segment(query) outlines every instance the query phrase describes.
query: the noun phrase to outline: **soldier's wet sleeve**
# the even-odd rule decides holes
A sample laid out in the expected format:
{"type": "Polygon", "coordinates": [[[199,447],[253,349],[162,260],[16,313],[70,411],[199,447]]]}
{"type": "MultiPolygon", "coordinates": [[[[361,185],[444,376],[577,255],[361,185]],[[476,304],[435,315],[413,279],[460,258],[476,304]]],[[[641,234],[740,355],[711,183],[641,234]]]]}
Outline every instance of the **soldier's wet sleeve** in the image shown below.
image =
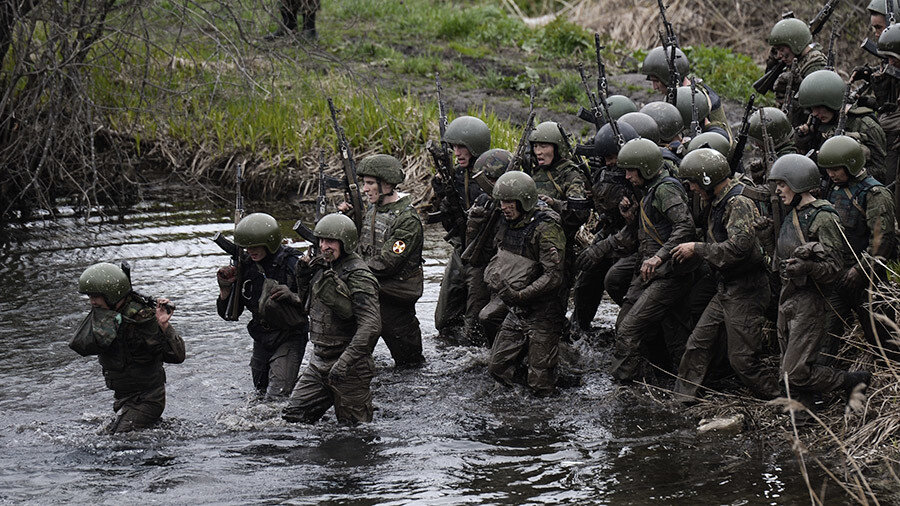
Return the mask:
{"type": "Polygon", "coordinates": [[[730,267],[748,259],[757,245],[755,232],[752,225],[754,221],[759,215],[756,207],[750,199],[742,196],[738,196],[731,199],[726,206],[724,219],[728,237],[724,242],[716,242],[700,243],[696,245],[695,250],[697,254],[706,260],[714,267],[718,269],[730,267]]]}
{"type": "Polygon", "coordinates": [[[845,244],[842,231],[838,222],[838,217],[836,213],[822,211],[817,214],[809,228],[810,233],[808,239],[812,241],[817,241],[825,248],[825,254],[823,259],[816,262],[809,275],[815,282],[826,284],[830,284],[836,281],[844,268],[844,253],[845,244]]]}
{"type": "Polygon", "coordinates": [[[414,211],[404,211],[398,218],[390,235],[385,241],[379,254],[367,260],[367,264],[375,275],[379,277],[388,277],[398,272],[409,261],[409,257],[422,249],[423,241],[423,230],[421,222],[414,211]]]}
{"type": "Polygon", "coordinates": [[[867,250],[870,255],[885,258],[892,258],[895,246],[895,211],[891,193],[885,187],[877,186],[869,190],[866,203],[866,215],[867,225],[870,235],[869,245],[867,250]]]}
{"type": "Polygon", "coordinates": [[[371,273],[364,270],[352,271],[346,282],[350,291],[354,316],[356,320],[356,330],[350,342],[339,358],[338,363],[345,369],[361,358],[371,354],[381,333],[381,318],[378,297],[379,288],[377,280],[371,273]]]}
{"type": "Polygon", "coordinates": [[[169,324],[168,328],[164,331],[160,330],[162,337],[161,349],[163,361],[167,363],[180,364],[185,360],[186,354],[185,343],[172,324],[169,324]]]}
{"type": "Polygon", "coordinates": [[[657,188],[652,205],[665,214],[672,224],[672,231],[665,243],[659,248],[655,255],[665,262],[670,258],[672,249],[678,244],[693,241],[695,237],[694,222],[684,196],[680,191],[671,184],[663,183],[657,188]]]}
{"type": "Polygon", "coordinates": [[[860,116],[853,122],[853,129],[848,125],[848,136],[854,137],[863,145],[866,156],[866,168],[870,175],[882,182],[885,182],[885,166],[884,166],[886,154],[886,136],[883,129],[879,126],[875,120],[868,116],[860,116]]]}
{"type": "MultiPolygon", "coordinates": [[[[566,199],[587,200],[587,195],[584,180],[576,166],[572,165],[567,172],[564,183],[566,199]]],[[[567,230],[577,231],[578,228],[587,221],[590,215],[590,208],[587,207],[583,209],[566,209],[561,213],[561,217],[567,230]]]]}
{"type": "Polygon", "coordinates": [[[519,293],[521,300],[527,302],[549,295],[559,288],[563,280],[563,261],[566,245],[564,232],[560,226],[553,222],[544,222],[537,226],[535,233],[539,234],[538,244],[539,248],[539,256],[538,261],[543,265],[543,272],[534,282],[522,289],[519,293]]]}

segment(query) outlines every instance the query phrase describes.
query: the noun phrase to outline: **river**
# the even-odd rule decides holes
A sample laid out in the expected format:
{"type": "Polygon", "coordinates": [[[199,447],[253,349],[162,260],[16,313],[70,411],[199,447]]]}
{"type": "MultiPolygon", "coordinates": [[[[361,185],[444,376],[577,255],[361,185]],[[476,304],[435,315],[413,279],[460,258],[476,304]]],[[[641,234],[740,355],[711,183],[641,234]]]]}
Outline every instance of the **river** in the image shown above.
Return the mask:
{"type": "MultiPolygon", "coordinates": [[[[609,380],[609,350],[580,344],[584,383],[547,399],[536,399],[522,390],[500,387],[486,375],[487,349],[444,345],[434,339],[433,313],[447,252],[438,229],[427,231],[426,288],[417,308],[425,337],[426,367],[397,373],[382,341],[375,350],[377,375],[373,383],[375,422],[355,428],[337,427],[333,415],[314,425],[291,425],[280,420],[280,405],[254,401],[249,369],[251,341],[242,323],[226,322],[217,317],[215,270],[228,259],[209,239],[215,232],[231,230],[227,212],[159,204],[136,210],[121,221],[66,217],[28,222],[19,239],[0,248],[0,499],[9,503],[145,503],[436,504],[482,503],[493,504],[585,503],[644,504],[785,504],[809,501],[805,484],[786,444],[776,445],[749,435],[710,436],[696,434],[697,420],[656,402],[641,387],[619,388],[609,380]],[[80,358],[66,344],[88,309],[87,297],[77,294],[78,275],[93,262],[129,260],[135,287],[146,294],[170,297],[178,306],[172,320],[187,343],[187,361],[167,367],[167,407],[159,427],[139,433],[110,436],[100,431],[112,418],[112,393],[105,388],[96,357],[80,358]]],[[[606,305],[594,325],[611,327],[614,311],[606,305]]]]}

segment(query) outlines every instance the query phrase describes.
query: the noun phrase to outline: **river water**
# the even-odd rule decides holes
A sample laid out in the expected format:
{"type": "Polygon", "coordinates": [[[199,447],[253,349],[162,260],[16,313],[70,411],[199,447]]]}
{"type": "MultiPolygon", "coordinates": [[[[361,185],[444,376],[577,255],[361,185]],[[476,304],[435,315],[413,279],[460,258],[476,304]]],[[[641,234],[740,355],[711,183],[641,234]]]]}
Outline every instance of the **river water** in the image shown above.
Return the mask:
{"type": "MultiPolygon", "coordinates": [[[[243,325],[221,320],[215,312],[215,269],[228,260],[209,239],[216,232],[231,230],[227,211],[198,210],[159,205],[139,210],[120,221],[65,218],[31,222],[19,240],[0,249],[0,502],[11,503],[190,503],[521,504],[553,503],[678,504],[786,504],[810,500],[787,444],[776,447],[750,436],[697,435],[696,419],[653,401],[645,390],[616,387],[609,379],[609,350],[580,345],[584,383],[548,399],[536,399],[520,389],[499,388],[486,374],[486,349],[448,346],[435,340],[432,316],[447,252],[438,230],[427,231],[426,291],[417,308],[425,337],[426,368],[396,373],[385,345],[379,342],[375,354],[378,373],[373,383],[375,422],[356,428],[337,427],[333,415],[314,425],[290,425],[279,419],[280,405],[254,401],[248,365],[252,343],[243,325]],[[170,297],[178,305],[173,321],[187,343],[187,361],[167,367],[167,406],[161,425],[145,432],[111,436],[101,431],[112,418],[112,393],[105,389],[97,359],[80,357],[67,347],[68,340],[88,309],[86,297],[77,293],[77,277],[92,262],[129,260],[135,287],[146,294],[170,297]]],[[[607,306],[594,325],[611,327],[614,311],[607,306]]]]}

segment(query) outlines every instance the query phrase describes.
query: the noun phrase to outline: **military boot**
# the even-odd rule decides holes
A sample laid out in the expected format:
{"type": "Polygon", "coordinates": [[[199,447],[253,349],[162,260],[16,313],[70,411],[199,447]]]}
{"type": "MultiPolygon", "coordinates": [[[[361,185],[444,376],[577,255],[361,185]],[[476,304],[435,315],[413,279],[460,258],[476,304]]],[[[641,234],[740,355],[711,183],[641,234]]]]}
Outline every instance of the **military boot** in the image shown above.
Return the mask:
{"type": "Polygon", "coordinates": [[[864,385],[862,389],[863,393],[871,383],[872,373],[865,371],[853,371],[847,373],[842,386],[843,390],[849,395],[860,384],[864,385]]]}
{"type": "Polygon", "coordinates": [[[304,14],[302,32],[302,36],[310,41],[315,41],[317,37],[315,25],[316,12],[304,14]]]}

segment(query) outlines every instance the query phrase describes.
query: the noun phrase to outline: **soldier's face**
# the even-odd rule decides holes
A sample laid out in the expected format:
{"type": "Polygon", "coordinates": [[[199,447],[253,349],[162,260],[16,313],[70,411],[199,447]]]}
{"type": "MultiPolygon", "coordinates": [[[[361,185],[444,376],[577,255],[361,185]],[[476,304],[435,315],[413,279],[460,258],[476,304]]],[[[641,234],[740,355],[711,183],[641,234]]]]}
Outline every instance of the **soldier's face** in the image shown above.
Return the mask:
{"type": "Polygon", "coordinates": [[[849,175],[846,169],[842,167],[830,167],[825,169],[828,176],[833,182],[838,184],[847,183],[849,180],[849,175]]]}
{"type": "Polygon", "coordinates": [[[607,167],[612,168],[616,167],[617,161],[617,155],[614,155],[610,156],[604,156],[604,162],[607,167]]]}
{"type": "Polygon", "coordinates": [[[900,68],[900,59],[897,58],[889,55],[888,60],[889,64],[893,66],[893,67],[900,68]]]}
{"type": "Polygon", "coordinates": [[[521,215],[518,208],[517,204],[518,202],[514,200],[510,201],[504,200],[500,202],[500,208],[501,212],[506,220],[511,222],[517,220],[521,215]]]}
{"type": "Polygon", "coordinates": [[[647,80],[650,81],[652,87],[656,92],[664,94],[667,93],[668,89],[666,85],[661,81],[657,78],[653,76],[648,76],[647,80]]]}
{"type": "Polygon", "coordinates": [[[263,260],[267,254],[267,249],[263,246],[251,246],[247,248],[247,252],[249,256],[254,262],[258,262],[263,260]]]}
{"type": "Polygon", "coordinates": [[[704,202],[708,202],[710,199],[710,197],[706,190],[703,189],[700,185],[693,181],[688,181],[688,185],[691,192],[699,196],[704,202]]]}
{"type": "Polygon", "coordinates": [[[101,295],[89,295],[89,302],[91,306],[95,308],[106,309],[110,309],[106,302],[105,297],[101,295]]]}
{"type": "Polygon", "coordinates": [[[835,112],[828,108],[824,106],[814,106],[811,110],[811,115],[817,118],[823,123],[829,123],[835,117],[835,112]]]}
{"type": "Polygon", "coordinates": [[[887,21],[885,16],[881,14],[870,14],[870,27],[874,35],[875,39],[879,38],[885,29],[887,25],[887,21]]]}
{"type": "Polygon", "coordinates": [[[795,57],[794,53],[785,45],[780,45],[775,47],[776,53],[776,57],[781,61],[788,65],[792,63],[795,57]]]}
{"type": "Polygon", "coordinates": [[[637,169],[625,169],[625,175],[626,179],[635,187],[642,187],[645,182],[637,169]]]}
{"type": "Polygon", "coordinates": [[[792,191],[785,181],[776,181],[776,194],[780,197],[783,204],[788,205],[792,202],[796,194],[792,191]]]}
{"type": "Polygon", "coordinates": [[[341,251],[341,242],[335,239],[319,238],[319,247],[320,251],[327,261],[332,261],[336,260],[340,257],[341,251]]]}
{"type": "MultiPolygon", "coordinates": [[[[362,176],[363,187],[363,191],[370,203],[376,203],[380,196],[378,179],[370,176],[362,176]]],[[[381,192],[387,194],[391,193],[384,188],[390,188],[390,186],[386,184],[382,184],[381,192]]]]}
{"type": "Polygon", "coordinates": [[[472,160],[473,157],[467,147],[457,144],[452,145],[454,152],[455,156],[458,163],[461,167],[467,168],[471,166],[472,160]]]}
{"type": "Polygon", "coordinates": [[[536,142],[533,145],[533,151],[537,159],[538,165],[545,166],[551,165],[553,161],[555,149],[555,144],[536,142]]]}

